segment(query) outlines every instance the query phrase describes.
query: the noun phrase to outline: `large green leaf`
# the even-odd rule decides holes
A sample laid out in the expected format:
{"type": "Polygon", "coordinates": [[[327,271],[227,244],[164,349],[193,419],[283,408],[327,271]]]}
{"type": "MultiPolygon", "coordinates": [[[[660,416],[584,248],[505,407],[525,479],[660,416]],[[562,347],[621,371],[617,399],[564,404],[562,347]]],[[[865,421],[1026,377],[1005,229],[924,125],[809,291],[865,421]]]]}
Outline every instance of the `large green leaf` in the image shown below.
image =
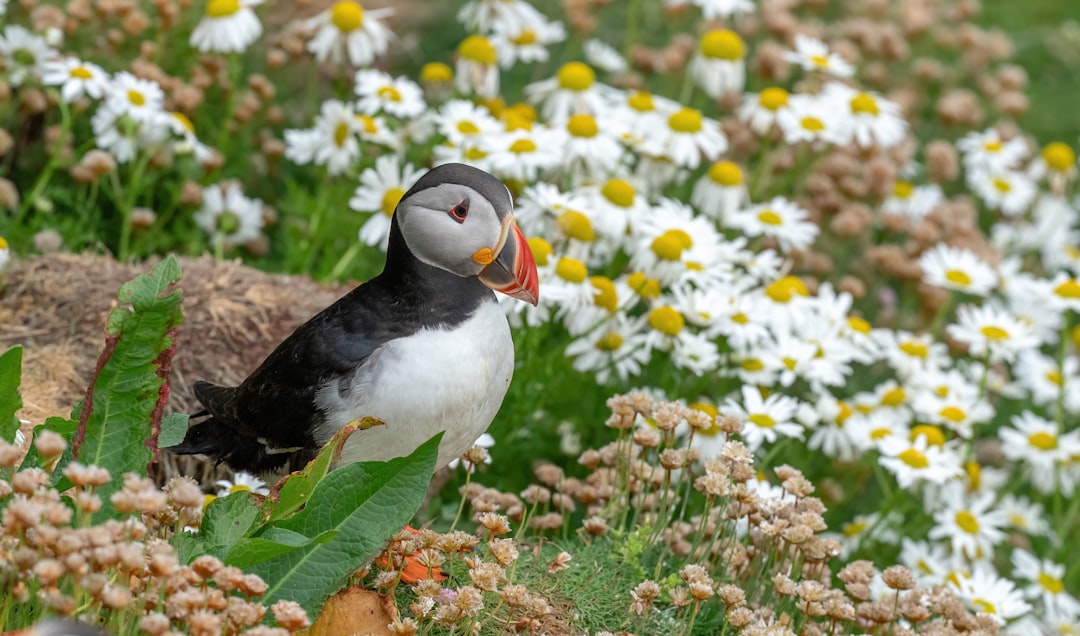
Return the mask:
{"type": "Polygon", "coordinates": [[[15,414],[22,405],[19,389],[21,376],[22,347],[16,345],[0,355],[0,439],[10,442],[14,440],[16,432],[19,428],[19,422],[15,414]]]}
{"type": "Polygon", "coordinates": [[[370,560],[383,545],[412,518],[422,501],[433,472],[441,434],[428,441],[407,457],[381,462],[352,463],[329,473],[316,486],[307,505],[297,515],[277,523],[278,527],[309,537],[319,537],[330,531],[338,531],[329,541],[310,545],[258,564],[249,569],[271,585],[264,599],[268,604],[280,599],[290,599],[299,602],[311,616],[317,615],[326,599],[340,588],[349,575],[370,560]]]}
{"type": "Polygon", "coordinates": [[[260,536],[241,539],[229,549],[224,560],[227,564],[243,568],[250,568],[257,564],[288,553],[312,544],[324,543],[331,540],[339,533],[335,530],[331,530],[313,538],[309,538],[297,533],[281,528],[271,527],[260,533],[260,536]]]}
{"type": "Polygon", "coordinates": [[[176,343],[177,329],[182,318],[180,290],[173,288],[182,275],[174,257],[169,257],[122,287],[118,296],[121,306],[111,312],[106,325],[106,344],[78,415],[78,428],[72,444],[75,458],[85,464],[93,464],[109,469],[114,480],[99,491],[105,504],[95,517],[101,519],[112,515],[109,496],[121,486],[123,472],[144,473],[158,454],[157,438],[168,392],[168,374],[176,343]]]}
{"type": "Polygon", "coordinates": [[[274,488],[266,499],[263,506],[265,521],[273,522],[288,518],[308,502],[317,484],[330,470],[331,465],[339,459],[344,445],[351,435],[358,430],[359,424],[352,423],[340,428],[323,447],[315,458],[302,469],[286,477],[274,488]]]}

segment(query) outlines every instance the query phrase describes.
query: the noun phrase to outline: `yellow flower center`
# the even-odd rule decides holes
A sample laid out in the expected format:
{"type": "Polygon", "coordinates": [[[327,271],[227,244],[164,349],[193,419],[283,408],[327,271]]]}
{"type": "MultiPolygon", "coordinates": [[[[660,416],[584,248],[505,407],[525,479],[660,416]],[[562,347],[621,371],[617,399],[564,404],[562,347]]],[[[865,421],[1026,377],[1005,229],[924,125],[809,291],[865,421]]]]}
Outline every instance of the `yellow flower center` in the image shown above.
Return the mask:
{"type": "Polygon", "coordinates": [[[776,420],[769,415],[764,413],[757,413],[749,415],[749,422],[760,428],[774,428],[776,424],[776,420]]]}
{"type": "Polygon", "coordinates": [[[449,65],[441,62],[429,62],[422,67],[420,74],[420,78],[422,82],[435,83],[449,83],[453,78],[453,71],[449,65]]]}
{"type": "Polygon", "coordinates": [[[1006,179],[999,177],[995,177],[992,181],[994,188],[1003,194],[1007,194],[1012,190],[1012,186],[1010,182],[1006,179]]]}
{"type": "Polygon", "coordinates": [[[688,249],[693,245],[691,237],[684,231],[677,229],[673,229],[665,232],[654,239],[651,246],[652,251],[661,259],[671,261],[680,261],[683,250],[688,249]]]}
{"type": "Polygon", "coordinates": [[[382,98],[389,101],[400,102],[402,98],[400,92],[395,87],[387,85],[388,86],[383,86],[378,89],[377,94],[382,98]]]}
{"type": "Polygon", "coordinates": [[[239,0],[209,0],[206,6],[206,17],[219,18],[229,16],[238,12],[241,8],[239,0]]]}
{"type": "Polygon", "coordinates": [[[792,371],[795,370],[798,361],[794,358],[790,357],[782,357],[781,361],[785,368],[792,371]]]}
{"type": "Polygon", "coordinates": [[[1039,584],[1046,590],[1052,594],[1061,594],[1064,590],[1064,585],[1062,580],[1046,572],[1040,572],[1038,579],[1039,584]]]}
{"type": "Polygon", "coordinates": [[[655,108],[652,96],[650,93],[643,91],[636,91],[627,100],[628,105],[633,109],[639,112],[649,112],[654,110],[655,108]]]}
{"type": "Polygon", "coordinates": [[[913,468],[917,468],[919,469],[929,467],[929,462],[925,453],[915,448],[908,448],[899,454],[898,457],[903,463],[913,468]]]}
{"type": "Polygon", "coordinates": [[[842,401],[838,401],[839,411],[835,418],[837,424],[842,426],[844,422],[852,416],[854,412],[846,402],[842,401]]]}
{"type": "Polygon", "coordinates": [[[338,147],[343,147],[349,137],[350,129],[347,123],[341,122],[335,126],[333,138],[335,143],[338,147]]]}
{"type": "Polygon", "coordinates": [[[820,69],[824,69],[829,67],[829,60],[827,56],[821,55],[814,55],[810,57],[810,59],[813,65],[820,69]]]}
{"type": "Polygon", "coordinates": [[[1041,154],[1043,159],[1049,168],[1059,172],[1064,172],[1074,167],[1077,160],[1076,155],[1072,148],[1065,144],[1060,142],[1053,142],[1046,145],[1043,149],[1041,154]]]}
{"type": "Polygon", "coordinates": [[[734,187],[743,184],[743,171],[736,163],[729,161],[717,161],[709,168],[708,175],[713,182],[725,187],[734,187]]]}
{"type": "Polygon", "coordinates": [[[848,316],[848,323],[852,330],[859,333],[868,334],[871,332],[872,328],[871,324],[866,320],[857,316],[848,316]]]}
{"type": "Polygon", "coordinates": [[[472,161],[478,161],[483,159],[487,157],[487,153],[481,149],[477,147],[470,147],[465,153],[466,158],[472,161]]]}
{"type": "Polygon", "coordinates": [[[683,316],[675,309],[669,306],[664,306],[651,310],[648,315],[648,322],[653,329],[670,336],[674,336],[680,333],[684,327],[685,323],[683,316]]]}
{"type": "Polygon", "coordinates": [[[595,81],[595,73],[588,65],[581,62],[569,62],[561,67],[557,74],[557,80],[560,88],[575,91],[583,91],[591,87],[595,81]]]}
{"type": "Polygon", "coordinates": [[[855,521],[853,522],[843,524],[842,528],[842,532],[845,537],[853,537],[859,535],[867,528],[867,521],[855,521]]]}
{"type": "Polygon", "coordinates": [[[761,107],[770,111],[776,111],[788,105],[789,94],[785,89],[777,87],[770,87],[761,91],[758,98],[758,102],[761,107]]]}
{"type": "Polygon", "coordinates": [[[216,495],[207,493],[209,494],[204,494],[202,510],[205,511],[206,509],[213,501],[217,499],[216,495]]]}
{"type": "Polygon", "coordinates": [[[91,79],[93,76],[92,72],[84,66],[80,65],[71,69],[69,73],[71,77],[79,79],[91,79]]]}
{"type": "Polygon", "coordinates": [[[969,534],[978,534],[981,525],[973,514],[966,510],[961,510],[955,514],[955,520],[958,527],[965,532],[969,534]]]}
{"type": "Polygon", "coordinates": [[[528,244],[533,255],[537,265],[544,266],[548,264],[550,257],[553,253],[553,249],[550,243],[541,237],[533,237],[528,239],[528,244]]]}
{"type": "Polygon", "coordinates": [[[758,213],[758,220],[767,225],[774,226],[778,226],[782,225],[783,221],[782,217],[777,213],[770,209],[765,209],[758,213]]]}
{"type": "Polygon", "coordinates": [[[956,406],[948,406],[943,408],[939,411],[939,415],[944,419],[956,423],[962,422],[967,419],[967,414],[965,410],[956,406]]]}
{"type": "Polygon", "coordinates": [[[474,34],[465,38],[458,47],[457,51],[458,55],[465,59],[486,65],[494,65],[497,59],[495,47],[492,44],[489,39],[483,36],[474,34]]]}
{"type": "Polygon", "coordinates": [[[966,287],[971,285],[972,281],[971,277],[965,272],[961,270],[951,269],[946,271],[944,277],[950,283],[957,286],[966,287]]]}
{"type": "Polygon", "coordinates": [[[816,133],[821,132],[825,130],[825,124],[820,118],[812,116],[804,116],[800,122],[802,128],[808,131],[816,133]]]}
{"type": "Polygon", "coordinates": [[[743,312],[737,312],[731,316],[731,322],[742,325],[748,324],[750,321],[749,317],[743,312]]]}
{"type": "Polygon", "coordinates": [[[515,37],[510,39],[510,42],[518,46],[527,46],[536,43],[538,39],[537,33],[531,29],[525,28],[515,37]]]}
{"type": "Polygon", "coordinates": [[[192,133],[196,132],[195,131],[194,125],[188,117],[182,113],[173,111],[171,114],[175,120],[179,122],[188,132],[192,133]]]}
{"type": "Polygon", "coordinates": [[[510,151],[517,154],[521,154],[535,152],[537,149],[536,143],[531,140],[526,138],[522,138],[513,142],[509,148],[510,151]]]}
{"type": "Polygon", "coordinates": [[[796,276],[785,276],[770,284],[766,288],[766,295],[770,297],[773,301],[780,303],[787,303],[797,296],[805,297],[809,296],[809,292],[804,282],[796,276]]]}
{"type": "Polygon", "coordinates": [[[567,210],[557,217],[557,224],[562,232],[567,236],[571,238],[583,241],[590,242],[595,240],[595,233],[590,219],[584,214],[575,210],[567,210]]]}
{"type": "Polygon", "coordinates": [[[601,194],[611,203],[619,207],[628,208],[633,205],[635,197],[635,189],[628,181],[620,179],[609,179],[601,189],[601,194]]]}
{"type": "Polygon", "coordinates": [[[378,126],[374,118],[363,114],[358,114],[354,117],[362,124],[364,133],[369,134],[374,134],[378,132],[378,126]]]}
{"type": "Polygon", "coordinates": [[[596,306],[602,307],[611,313],[615,312],[618,306],[618,294],[615,286],[612,280],[605,276],[592,276],[590,281],[594,289],[594,302],[596,306]]]}
{"type": "Polygon", "coordinates": [[[608,332],[598,339],[595,345],[597,349],[604,351],[616,351],[622,346],[623,342],[622,336],[616,332],[608,332]]]}
{"type": "Polygon", "coordinates": [[[473,122],[466,120],[461,120],[456,125],[456,129],[461,133],[465,135],[474,135],[480,133],[480,128],[473,122]]]}
{"type": "Polygon", "coordinates": [[[742,60],[745,56],[745,47],[743,41],[735,32],[725,29],[715,29],[705,33],[700,42],[701,53],[706,57],[730,61],[742,60]]]}
{"type": "Polygon", "coordinates": [[[973,598],[971,602],[977,613],[989,614],[990,615],[996,615],[997,611],[996,606],[988,600],[981,598],[973,598]]]}
{"type": "Polygon", "coordinates": [[[987,325],[980,328],[980,333],[988,339],[997,341],[1006,340],[1009,338],[1009,332],[999,326],[987,325]]]}
{"type": "Polygon", "coordinates": [[[357,2],[350,0],[340,0],[334,4],[331,10],[331,23],[341,31],[347,33],[355,30],[359,28],[363,25],[364,17],[364,11],[362,6],[357,2]]]}
{"type": "MultiPolygon", "coordinates": [[[[871,439],[879,441],[889,437],[892,433],[892,429],[888,427],[880,427],[878,428],[871,429],[870,435],[871,439]]],[[[923,454],[915,449],[909,449],[899,455],[900,459],[915,467],[920,467],[910,463],[905,459],[905,454],[910,451],[914,451],[921,455],[923,454]]],[[[906,457],[912,458],[915,456],[908,454],[906,457]]],[[[925,461],[925,456],[923,456],[923,461],[925,461]]],[[[918,461],[920,460],[914,459],[912,461],[918,461]]],[[[862,411],[862,408],[857,409],[862,411]]]]}
{"type": "Polygon", "coordinates": [[[253,490],[249,486],[242,484],[233,484],[229,490],[230,494],[237,492],[250,492],[253,490]]]}
{"type": "Polygon", "coordinates": [[[965,471],[968,477],[970,484],[971,490],[977,490],[981,482],[981,475],[982,477],[981,466],[975,461],[968,461],[965,465],[965,471]]]}
{"type": "Polygon", "coordinates": [[[592,138],[598,134],[598,127],[596,121],[591,115],[585,114],[577,114],[570,117],[566,127],[568,131],[572,136],[577,137],[592,138]]]}
{"type": "Polygon", "coordinates": [[[757,372],[764,369],[764,363],[761,359],[755,358],[746,358],[741,361],[740,365],[742,369],[751,372],[757,372]]]}
{"type": "Polygon", "coordinates": [[[1048,451],[1056,449],[1058,445],[1056,435],[1045,431],[1040,431],[1031,434],[1028,438],[1029,445],[1043,451],[1048,451]]]}
{"type": "Polygon", "coordinates": [[[1066,299],[1080,299],[1080,283],[1074,278],[1070,278],[1057,285],[1054,289],[1054,293],[1059,296],[1066,299]]]}
{"type": "Polygon", "coordinates": [[[983,145],[985,150],[989,152],[995,153],[1000,151],[1003,146],[1003,142],[999,139],[989,139],[991,140],[984,141],[983,145]]]}
{"type": "Polygon", "coordinates": [[[556,266],[555,272],[562,279],[572,283],[581,283],[585,281],[587,277],[587,269],[583,262],[574,258],[566,257],[561,257],[556,266]]]}
{"type": "Polygon", "coordinates": [[[879,110],[878,105],[874,97],[865,92],[861,92],[850,100],[850,108],[853,113],[857,114],[861,113],[876,116],[879,114],[879,110]]]}
{"type": "Polygon", "coordinates": [[[4,237],[0,235],[0,250],[5,250],[9,247],[8,243],[4,237]]]}
{"type": "Polygon", "coordinates": [[[668,122],[671,129],[677,132],[688,133],[692,133],[699,132],[702,128],[703,118],[700,112],[691,108],[684,107],[670,116],[668,122]]]}
{"type": "Polygon", "coordinates": [[[914,186],[911,182],[900,180],[894,184],[893,193],[895,197],[902,199],[909,199],[912,195],[914,191],[914,186]]]}
{"type": "Polygon", "coordinates": [[[1055,385],[1060,386],[1063,384],[1063,380],[1062,375],[1059,370],[1051,370],[1045,373],[1046,380],[1055,385]]]}
{"type": "Polygon", "coordinates": [[[130,103],[136,106],[141,106],[145,105],[146,101],[145,97],[142,93],[138,91],[130,88],[127,92],[127,97],[130,103]]]}
{"type": "Polygon", "coordinates": [[[633,291],[644,299],[649,300],[657,298],[661,293],[662,289],[659,281],[655,279],[650,279],[642,272],[635,272],[628,277],[627,281],[633,291]]]}
{"type": "Polygon", "coordinates": [[[920,435],[926,438],[928,446],[936,446],[943,447],[946,442],[944,432],[938,427],[933,425],[923,424],[914,426],[909,434],[909,438],[913,443],[920,435]]]}
{"type": "Polygon", "coordinates": [[[388,216],[392,216],[398,204],[405,193],[403,189],[395,187],[388,189],[384,194],[380,206],[383,213],[388,216]]]}
{"type": "Polygon", "coordinates": [[[896,407],[902,405],[906,398],[906,393],[904,389],[900,387],[894,387],[884,393],[881,399],[881,406],[896,407]]]}
{"type": "Polygon", "coordinates": [[[899,349],[906,354],[912,357],[927,358],[929,354],[929,348],[926,344],[913,340],[909,340],[899,344],[899,349]]]}

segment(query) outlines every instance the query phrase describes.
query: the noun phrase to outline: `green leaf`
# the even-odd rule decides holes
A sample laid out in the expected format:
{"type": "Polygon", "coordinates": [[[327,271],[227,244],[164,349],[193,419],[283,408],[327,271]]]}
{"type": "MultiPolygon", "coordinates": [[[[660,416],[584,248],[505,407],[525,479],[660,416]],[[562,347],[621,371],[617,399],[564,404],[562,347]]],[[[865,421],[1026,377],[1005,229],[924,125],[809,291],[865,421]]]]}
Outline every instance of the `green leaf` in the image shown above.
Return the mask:
{"type": "Polygon", "coordinates": [[[13,442],[20,425],[19,421],[15,414],[22,405],[19,389],[21,377],[22,346],[15,346],[0,355],[0,438],[9,442],[13,442]]]}
{"type": "MultiPolygon", "coordinates": [[[[69,440],[73,437],[77,428],[77,421],[60,417],[48,417],[44,424],[34,428],[33,433],[34,441],[44,431],[52,431],[69,440]]],[[[62,491],[69,487],[62,473],[64,469],[71,460],[73,456],[70,445],[60,457],[52,471],[52,485],[62,491]]],[[[40,455],[35,444],[31,444],[27,453],[21,465],[22,469],[34,467],[44,467],[46,461],[40,455]]]]}
{"type": "Polygon", "coordinates": [[[72,442],[75,458],[85,464],[94,464],[110,470],[112,482],[98,490],[105,506],[93,517],[98,520],[112,516],[111,494],[121,487],[123,473],[130,472],[144,474],[158,452],[157,438],[168,393],[168,374],[176,342],[177,328],[182,319],[181,292],[173,287],[182,275],[174,257],[169,257],[121,287],[118,297],[123,305],[112,311],[107,321],[105,350],[101,355],[85,399],[78,409],[78,429],[72,442]]]}
{"type": "Polygon", "coordinates": [[[183,441],[187,431],[189,423],[189,415],[182,413],[171,413],[163,417],[161,421],[158,443],[159,448],[167,448],[178,444],[183,441]]]}
{"type": "Polygon", "coordinates": [[[309,545],[324,543],[331,540],[339,534],[336,530],[327,531],[316,537],[310,539],[304,535],[280,528],[271,527],[258,536],[243,539],[239,541],[228,551],[227,556],[224,560],[227,564],[246,569],[264,561],[280,556],[309,545]]]}
{"type": "Polygon", "coordinates": [[[239,491],[214,499],[207,508],[202,521],[199,537],[209,547],[221,546],[229,548],[248,535],[258,521],[259,507],[255,500],[255,494],[245,491],[239,491]]]}
{"type": "Polygon", "coordinates": [[[258,564],[250,569],[270,585],[264,599],[270,605],[281,598],[299,602],[311,616],[317,615],[326,599],[340,588],[348,576],[371,559],[384,544],[411,519],[421,504],[435,466],[441,433],[421,446],[409,456],[384,462],[352,463],[331,472],[318,483],[307,505],[293,517],[279,522],[278,527],[309,537],[316,537],[334,529],[339,533],[326,542],[308,546],[258,564]]]}
{"type": "Polygon", "coordinates": [[[306,465],[303,469],[288,476],[271,491],[264,504],[264,515],[267,522],[273,522],[289,517],[306,504],[319,481],[328,473],[332,464],[339,459],[345,442],[358,428],[358,424],[348,424],[340,429],[323,447],[317,456],[306,465]]]}

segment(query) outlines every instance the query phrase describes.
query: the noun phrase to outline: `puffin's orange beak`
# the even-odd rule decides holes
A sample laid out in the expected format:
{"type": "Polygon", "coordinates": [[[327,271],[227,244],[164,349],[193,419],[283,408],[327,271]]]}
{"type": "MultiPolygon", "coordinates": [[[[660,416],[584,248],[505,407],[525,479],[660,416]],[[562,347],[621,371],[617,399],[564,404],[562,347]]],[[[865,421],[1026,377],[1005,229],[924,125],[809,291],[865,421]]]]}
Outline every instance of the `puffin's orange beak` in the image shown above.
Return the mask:
{"type": "Polygon", "coordinates": [[[525,237],[509,214],[504,221],[500,241],[501,247],[494,259],[479,273],[479,280],[492,289],[536,306],[539,298],[539,283],[535,259],[525,237]]]}

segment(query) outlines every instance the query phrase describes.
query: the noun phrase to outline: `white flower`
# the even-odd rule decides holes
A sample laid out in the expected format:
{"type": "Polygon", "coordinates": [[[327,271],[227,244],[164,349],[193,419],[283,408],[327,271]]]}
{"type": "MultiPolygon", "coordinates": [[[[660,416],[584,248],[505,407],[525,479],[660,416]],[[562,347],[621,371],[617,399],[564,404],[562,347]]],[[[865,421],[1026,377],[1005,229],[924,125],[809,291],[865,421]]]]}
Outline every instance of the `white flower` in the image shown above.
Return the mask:
{"type": "Polygon", "coordinates": [[[457,17],[469,30],[481,32],[490,32],[498,28],[518,32],[526,28],[530,28],[546,20],[543,14],[525,0],[471,0],[458,11],[457,17]]]}
{"type": "Polygon", "coordinates": [[[777,120],[779,113],[790,106],[790,95],[785,89],[778,87],[769,87],[764,89],[759,93],[746,93],[738,112],[739,118],[747,122],[753,131],[759,135],[764,135],[769,131],[777,120]]]}
{"type": "Polygon", "coordinates": [[[595,374],[596,383],[606,384],[614,379],[623,382],[640,374],[642,367],[649,362],[650,352],[643,329],[645,321],[628,318],[624,313],[613,314],[610,320],[604,322],[567,345],[565,355],[573,359],[573,366],[578,372],[595,374]]]}
{"type": "Polygon", "coordinates": [[[953,451],[943,446],[929,445],[926,435],[917,435],[913,442],[896,434],[880,440],[878,445],[881,456],[878,461],[886,469],[893,473],[900,488],[908,488],[923,481],[940,484],[963,474],[960,457],[953,451]]]}
{"type": "Polygon", "coordinates": [[[48,61],[43,65],[42,82],[46,85],[61,85],[61,98],[67,103],[72,103],[84,95],[93,99],[101,99],[107,90],[109,79],[108,74],[99,66],[90,62],[85,62],[73,57],[66,57],[48,61]]]}
{"type": "Polygon", "coordinates": [[[691,60],[688,71],[696,84],[702,88],[708,96],[714,99],[728,93],[741,93],[745,83],[745,44],[736,32],[726,29],[714,29],[705,33],[700,40],[697,52],[691,60]]]}
{"type": "Polygon", "coordinates": [[[1037,348],[1040,343],[1029,324],[998,308],[990,306],[979,307],[974,305],[966,304],[958,308],[956,323],[947,327],[948,334],[955,339],[968,345],[971,354],[975,356],[989,356],[991,361],[1003,360],[1011,362],[1023,351],[1037,348]]]}
{"type": "Polygon", "coordinates": [[[830,100],[812,95],[797,94],[790,97],[787,108],[780,109],[776,115],[776,120],[784,135],[784,140],[789,144],[797,144],[803,142],[813,144],[819,142],[837,145],[846,143],[845,131],[842,125],[845,116],[830,100]]]}
{"type": "Polygon", "coordinates": [[[547,46],[566,40],[566,32],[562,23],[544,19],[529,26],[511,26],[506,22],[498,22],[490,35],[491,40],[496,49],[500,68],[509,68],[518,62],[531,63],[547,61],[549,56],[547,46]]]}
{"type": "Polygon", "coordinates": [[[1063,580],[1065,576],[1065,565],[1045,559],[1040,559],[1028,551],[1017,548],[1012,551],[1012,561],[1014,568],[1014,576],[1032,582],[1024,591],[1025,597],[1031,600],[1041,600],[1043,608],[1049,612],[1080,616],[1080,602],[1066,590],[1063,580]]]}
{"type": "Polygon", "coordinates": [[[367,168],[360,174],[360,184],[348,204],[351,209],[372,214],[359,231],[359,240],[368,245],[378,245],[384,252],[387,248],[392,216],[400,200],[409,187],[428,170],[421,168],[415,170],[410,162],[401,167],[398,157],[392,155],[384,155],[377,159],[374,167],[367,168]]]}
{"type": "Polygon", "coordinates": [[[720,410],[724,415],[734,416],[746,422],[741,436],[750,450],[755,451],[766,442],[773,443],[780,437],[789,437],[802,438],[803,428],[793,421],[799,403],[795,398],[774,392],[765,399],[757,388],[745,385],[741,388],[742,404],[730,397],[725,400],[724,405],[720,410]]]}
{"type": "Polygon", "coordinates": [[[1064,368],[1054,359],[1036,350],[1030,350],[1021,353],[1015,368],[1015,376],[1019,384],[1029,392],[1030,399],[1037,405],[1044,407],[1055,404],[1064,390],[1064,405],[1067,412],[1072,413],[1080,410],[1080,360],[1075,356],[1067,356],[1064,361],[1064,368]]]}
{"type": "Polygon", "coordinates": [[[339,65],[347,57],[350,64],[356,67],[368,66],[376,57],[385,53],[394,34],[383,24],[382,19],[394,13],[392,8],[365,10],[361,4],[352,0],[339,0],[328,9],[309,19],[307,25],[317,30],[306,46],[319,62],[330,60],[339,65]]]}
{"type": "Polygon", "coordinates": [[[553,168],[561,162],[565,136],[561,131],[555,130],[536,124],[531,130],[522,128],[492,136],[484,139],[483,150],[488,154],[487,158],[495,175],[502,179],[516,180],[529,182],[537,179],[538,175],[553,168]]]}
{"type": "Polygon", "coordinates": [[[715,221],[721,222],[749,202],[744,172],[739,165],[730,161],[722,160],[713,163],[695,185],[692,191],[690,201],[696,208],[715,221]]]}
{"type": "Polygon", "coordinates": [[[1028,154],[1028,148],[1022,138],[1018,136],[1007,141],[1003,140],[996,129],[989,129],[982,132],[971,132],[959,140],[956,145],[963,154],[963,161],[965,168],[968,172],[992,172],[1016,168],[1019,164],[1028,154]]]}
{"type": "Polygon", "coordinates": [[[358,135],[364,123],[356,115],[351,106],[338,100],[328,100],[322,104],[319,115],[316,117],[314,129],[317,139],[311,141],[312,161],[318,165],[325,165],[329,174],[334,175],[341,174],[350,169],[360,153],[358,135]]]}
{"type": "Polygon", "coordinates": [[[884,202],[882,206],[882,213],[902,215],[914,222],[919,221],[937,207],[945,198],[940,186],[931,184],[916,186],[907,180],[897,180],[894,185],[892,193],[884,202]]]}
{"type": "Polygon", "coordinates": [[[988,493],[972,498],[964,491],[963,485],[954,481],[950,486],[943,489],[942,494],[944,507],[934,513],[935,526],[930,529],[927,537],[932,540],[943,539],[949,541],[954,552],[963,555],[970,560],[975,561],[987,558],[992,554],[993,548],[1004,540],[1005,536],[1003,529],[1008,523],[1007,515],[1002,511],[994,507],[995,493],[988,493]]]}
{"type": "Polygon", "coordinates": [[[270,491],[265,482],[257,477],[246,472],[241,472],[234,473],[232,480],[218,480],[215,484],[218,489],[217,496],[223,497],[235,492],[251,492],[261,495],[268,495],[270,491]]]}
{"type": "Polygon", "coordinates": [[[1048,536],[1052,533],[1044,511],[1041,505],[1021,496],[1006,494],[999,500],[998,507],[1008,515],[1009,523],[1011,527],[1032,536],[1048,536]]]}
{"type": "Polygon", "coordinates": [[[715,228],[706,218],[694,215],[690,207],[676,200],[664,198],[659,201],[649,215],[643,217],[640,225],[633,228],[633,247],[630,255],[632,268],[660,281],[665,284],[672,284],[707,271],[725,256],[720,248],[722,240],[715,228]]]}
{"type": "Polygon", "coordinates": [[[840,121],[841,133],[846,142],[865,148],[876,145],[886,149],[895,146],[904,138],[908,125],[901,115],[899,106],[874,92],[860,91],[836,82],[832,82],[826,85],[822,93],[823,98],[831,100],[838,111],[844,114],[840,121]]]}
{"type": "MultiPolygon", "coordinates": [[[[485,432],[474,442],[474,446],[478,446],[488,450],[495,445],[495,440],[493,436],[485,432]]],[[[466,462],[462,462],[460,457],[451,460],[446,466],[451,470],[455,469],[460,465],[466,466],[466,470],[472,471],[472,465],[466,462]]],[[[491,464],[492,460],[490,454],[486,456],[483,464],[491,464]]]]}
{"type": "Polygon", "coordinates": [[[0,35],[0,60],[3,60],[3,71],[12,86],[20,86],[29,79],[41,77],[44,70],[45,62],[56,55],[55,51],[49,46],[45,40],[19,25],[13,24],[5,26],[0,35]]]}
{"type": "Polygon", "coordinates": [[[728,149],[728,140],[721,130],[717,121],[704,117],[700,111],[687,107],[683,107],[664,118],[654,116],[652,129],[645,139],[641,149],[646,154],[666,158],[678,166],[695,170],[700,165],[702,158],[713,161],[728,149]]]}
{"type": "Polygon", "coordinates": [[[195,130],[194,125],[188,117],[182,113],[174,111],[168,114],[167,121],[170,129],[179,139],[175,142],[173,147],[177,154],[191,154],[199,164],[204,164],[214,156],[214,151],[198,139],[195,130]]]}
{"type": "Polygon", "coordinates": [[[499,94],[499,72],[497,64],[497,52],[490,39],[478,34],[474,34],[465,38],[458,46],[454,82],[458,91],[468,94],[473,92],[481,98],[494,99],[499,94]]]}
{"type": "Polygon", "coordinates": [[[139,78],[128,72],[124,71],[114,75],[108,87],[103,109],[108,111],[117,116],[124,115],[140,122],[146,122],[158,119],[163,115],[164,93],[161,87],[157,82],[139,78]]]}
{"type": "Polygon", "coordinates": [[[919,265],[923,272],[923,283],[979,296],[984,296],[997,286],[997,276],[993,269],[969,250],[961,248],[955,248],[943,243],[939,243],[919,257],[919,265]]]}
{"type": "Polygon", "coordinates": [[[781,196],[777,196],[767,203],[758,204],[730,215],[724,221],[725,226],[737,229],[750,237],[765,236],[776,239],[784,251],[804,249],[810,246],[816,238],[820,227],[809,220],[809,214],[795,203],[781,196]]]}
{"type": "Polygon", "coordinates": [[[969,171],[967,177],[968,184],[989,208],[1000,211],[1007,216],[1014,217],[1021,215],[1030,207],[1038,193],[1038,187],[1032,179],[1021,172],[1003,169],[991,171],[987,170],[969,171]]]}
{"type": "Polygon", "coordinates": [[[619,73],[625,71],[628,67],[624,58],[612,47],[603,41],[595,39],[589,39],[584,44],[584,51],[587,62],[591,65],[603,71],[611,73],[619,73]]]}
{"type": "Polygon", "coordinates": [[[11,256],[11,251],[8,243],[4,237],[0,235],[0,270],[3,270],[4,268],[10,260],[11,256]]]}
{"type": "Polygon", "coordinates": [[[450,143],[457,144],[476,143],[485,136],[501,132],[502,128],[499,122],[490,113],[487,109],[468,100],[453,100],[441,105],[437,119],[437,127],[439,131],[450,143]]]}
{"type": "Polygon", "coordinates": [[[569,117],[563,127],[566,133],[564,150],[563,167],[566,172],[580,177],[598,175],[606,176],[618,170],[623,160],[624,150],[619,141],[621,130],[618,119],[610,118],[598,118],[585,113],[579,113],[569,117]]]}
{"type": "Polygon", "coordinates": [[[202,206],[194,215],[194,222],[215,240],[221,240],[224,246],[233,246],[258,238],[263,224],[263,205],[261,200],[247,198],[236,184],[222,183],[204,188],[202,206]]]}
{"type": "Polygon", "coordinates": [[[359,70],[355,76],[355,92],[358,97],[357,110],[367,115],[375,115],[381,111],[398,118],[407,119],[420,115],[426,107],[420,87],[413,81],[403,77],[394,78],[388,74],[378,70],[359,70]]]}
{"type": "Polygon", "coordinates": [[[1032,606],[1024,600],[1020,592],[1012,581],[997,575],[989,565],[979,563],[970,576],[958,577],[958,593],[974,611],[977,615],[990,617],[1001,626],[1009,620],[1023,616],[1031,611],[1032,606]]]}
{"type": "Polygon", "coordinates": [[[190,38],[190,44],[197,49],[204,52],[235,53],[244,52],[262,33],[262,25],[251,7],[261,4],[263,0],[207,0],[205,14],[192,32],[190,38]]]}
{"type": "Polygon", "coordinates": [[[1002,442],[1002,450],[1005,456],[1023,467],[1036,490],[1046,494],[1052,493],[1061,486],[1060,473],[1064,464],[1072,457],[1080,453],[1080,428],[1060,434],[1056,424],[1030,411],[1025,411],[1010,418],[1011,427],[1002,427],[998,433],[1002,442]]]}
{"type": "MultiPolygon", "coordinates": [[[[691,2],[701,8],[704,20],[728,19],[739,14],[753,13],[757,10],[753,0],[691,0],[691,2]]],[[[673,4],[672,0],[665,0],[668,4],[673,4]]],[[[684,0],[676,0],[681,4],[684,0]]]]}
{"type": "Polygon", "coordinates": [[[795,50],[784,52],[784,60],[800,65],[805,71],[819,71],[837,77],[844,78],[851,77],[854,73],[853,66],[837,54],[829,52],[827,45],[823,42],[817,39],[800,34],[796,34],[795,41],[795,50]]]}
{"type": "Polygon", "coordinates": [[[603,116],[610,102],[602,96],[601,88],[597,84],[594,70],[583,62],[573,61],[563,65],[553,77],[527,85],[525,91],[529,101],[540,106],[541,113],[547,121],[554,123],[563,122],[572,115],[582,113],[597,116],[603,116]]]}

